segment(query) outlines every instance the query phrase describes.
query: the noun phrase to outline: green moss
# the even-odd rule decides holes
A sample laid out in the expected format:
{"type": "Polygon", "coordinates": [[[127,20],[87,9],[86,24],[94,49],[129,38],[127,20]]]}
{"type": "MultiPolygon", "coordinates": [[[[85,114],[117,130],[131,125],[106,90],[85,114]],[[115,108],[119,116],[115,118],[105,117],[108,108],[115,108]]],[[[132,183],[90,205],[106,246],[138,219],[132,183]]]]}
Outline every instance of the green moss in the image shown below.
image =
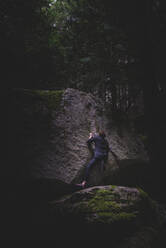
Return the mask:
{"type": "Polygon", "coordinates": [[[120,204],[116,203],[114,199],[114,195],[111,190],[110,190],[101,189],[97,190],[93,198],[89,199],[88,201],[82,202],[83,203],[79,206],[83,209],[86,208],[88,211],[93,212],[100,212],[109,211],[116,212],[120,212],[121,209],[120,204]]]}
{"type": "Polygon", "coordinates": [[[106,212],[101,213],[103,212],[99,213],[98,212],[99,219],[100,217],[100,222],[109,223],[119,221],[130,221],[134,219],[135,219],[135,218],[137,215],[136,211],[134,214],[134,212],[132,213],[122,212],[118,213],[106,212]]]}
{"type": "Polygon", "coordinates": [[[25,89],[24,88],[23,93],[32,97],[35,99],[37,99],[43,101],[50,110],[57,110],[60,105],[61,99],[62,101],[62,96],[64,92],[63,90],[33,90],[25,89]]]}
{"type": "Polygon", "coordinates": [[[122,203],[121,205],[121,201],[119,202],[116,201],[117,199],[116,195],[114,191],[115,185],[114,187],[110,186],[110,189],[98,189],[95,193],[93,197],[87,200],[80,202],[77,206],[77,211],[79,208],[79,211],[88,214],[90,221],[93,220],[94,222],[103,223],[110,223],[118,221],[128,221],[126,222],[133,220],[137,217],[138,213],[137,211],[134,211],[130,209],[124,209],[122,203]]]}
{"type": "Polygon", "coordinates": [[[89,200],[88,205],[93,211],[117,211],[115,212],[120,211],[120,206],[119,204],[115,202],[115,192],[114,194],[112,188],[110,185],[110,189],[101,189],[97,190],[95,196],[91,199],[89,200]]]}
{"type": "Polygon", "coordinates": [[[78,207],[79,209],[80,210],[84,212],[101,212],[108,211],[119,212],[120,210],[120,205],[114,201],[114,195],[111,189],[110,190],[104,189],[98,189],[95,193],[93,197],[84,201],[80,202],[78,207]]]}
{"type": "Polygon", "coordinates": [[[149,196],[145,191],[138,187],[137,189],[139,190],[140,194],[142,199],[149,199],[149,196]]]}
{"type": "Polygon", "coordinates": [[[120,207],[119,204],[118,204],[110,199],[107,199],[101,198],[98,196],[95,197],[89,201],[88,205],[92,210],[93,211],[98,212],[102,211],[100,212],[107,211],[118,212],[120,211],[120,207]]]}

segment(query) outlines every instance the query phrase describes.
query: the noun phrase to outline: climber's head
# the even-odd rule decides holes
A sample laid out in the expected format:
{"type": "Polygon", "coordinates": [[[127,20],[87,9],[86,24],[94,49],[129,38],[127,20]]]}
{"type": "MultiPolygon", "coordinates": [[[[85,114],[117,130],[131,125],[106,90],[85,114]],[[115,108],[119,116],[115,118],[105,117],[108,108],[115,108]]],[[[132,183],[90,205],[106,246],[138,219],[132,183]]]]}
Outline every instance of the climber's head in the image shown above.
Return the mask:
{"type": "Polygon", "coordinates": [[[99,136],[103,137],[104,139],[105,137],[106,136],[104,131],[102,130],[99,131],[99,136]]]}

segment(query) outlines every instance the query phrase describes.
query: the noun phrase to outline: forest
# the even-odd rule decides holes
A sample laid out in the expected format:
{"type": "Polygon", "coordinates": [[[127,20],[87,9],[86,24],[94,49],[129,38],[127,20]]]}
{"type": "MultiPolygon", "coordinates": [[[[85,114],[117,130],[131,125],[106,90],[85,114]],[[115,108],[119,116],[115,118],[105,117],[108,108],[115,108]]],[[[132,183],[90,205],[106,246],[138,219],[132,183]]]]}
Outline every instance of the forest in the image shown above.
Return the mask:
{"type": "MultiPolygon", "coordinates": [[[[24,141],[22,137],[20,143],[17,139],[20,126],[25,124],[24,115],[17,102],[14,111],[12,108],[13,100],[26,101],[26,96],[21,98],[18,92],[13,98],[13,92],[23,90],[27,92],[38,92],[61,92],[67,89],[74,89],[93,96],[101,101],[108,116],[115,125],[124,127],[129,126],[141,140],[149,157],[150,168],[147,172],[150,178],[148,187],[149,193],[157,201],[165,206],[166,202],[165,193],[166,182],[165,178],[166,174],[166,160],[165,151],[166,129],[165,113],[166,99],[166,78],[165,69],[166,47],[166,2],[161,0],[57,0],[6,0],[1,3],[1,51],[4,69],[6,71],[5,80],[9,92],[8,120],[9,164],[4,174],[1,178],[11,189],[14,178],[7,178],[8,170],[15,171],[10,164],[21,163],[25,157],[24,149],[29,149],[31,142],[28,137],[29,143],[23,146],[24,141]],[[18,149],[23,155],[18,158],[18,149]]],[[[36,125],[34,133],[38,139],[45,140],[41,130],[37,127],[40,116],[35,113],[34,124],[25,125],[36,125]]],[[[50,127],[46,120],[41,119],[45,121],[42,128],[50,127]]],[[[160,246],[138,246],[130,246],[151,248],[160,246]]],[[[32,104],[36,100],[30,99],[32,104]]]]}

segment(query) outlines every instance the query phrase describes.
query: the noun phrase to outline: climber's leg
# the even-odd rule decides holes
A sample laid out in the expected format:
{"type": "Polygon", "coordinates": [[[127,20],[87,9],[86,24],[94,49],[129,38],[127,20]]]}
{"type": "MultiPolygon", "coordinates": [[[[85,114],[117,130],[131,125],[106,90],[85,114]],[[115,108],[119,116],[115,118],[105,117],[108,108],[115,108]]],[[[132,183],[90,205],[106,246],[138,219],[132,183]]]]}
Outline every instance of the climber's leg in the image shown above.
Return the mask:
{"type": "Polygon", "coordinates": [[[101,161],[101,171],[102,173],[105,169],[105,160],[103,158],[101,161]]]}
{"type": "Polygon", "coordinates": [[[106,167],[106,163],[108,159],[108,155],[104,155],[101,159],[101,170],[102,172],[105,171],[106,167]]]}
{"type": "Polygon", "coordinates": [[[90,170],[97,161],[98,159],[99,158],[95,157],[91,159],[86,168],[84,180],[87,181],[88,179],[90,170]]]}

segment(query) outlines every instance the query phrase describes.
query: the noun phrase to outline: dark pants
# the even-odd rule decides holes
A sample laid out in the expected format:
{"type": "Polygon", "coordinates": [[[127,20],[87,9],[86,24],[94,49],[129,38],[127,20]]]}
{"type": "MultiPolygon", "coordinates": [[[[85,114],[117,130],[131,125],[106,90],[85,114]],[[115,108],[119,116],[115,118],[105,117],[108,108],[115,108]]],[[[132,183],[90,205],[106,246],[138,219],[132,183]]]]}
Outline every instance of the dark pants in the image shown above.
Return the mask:
{"type": "Polygon", "coordinates": [[[96,153],[92,159],[91,159],[86,168],[85,174],[85,178],[86,182],[89,176],[89,172],[91,168],[92,168],[94,164],[100,163],[101,171],[104,171],[105,167],[105,162],[107,161],[108,157],[108,155],[106,154],[96,153]]]}

